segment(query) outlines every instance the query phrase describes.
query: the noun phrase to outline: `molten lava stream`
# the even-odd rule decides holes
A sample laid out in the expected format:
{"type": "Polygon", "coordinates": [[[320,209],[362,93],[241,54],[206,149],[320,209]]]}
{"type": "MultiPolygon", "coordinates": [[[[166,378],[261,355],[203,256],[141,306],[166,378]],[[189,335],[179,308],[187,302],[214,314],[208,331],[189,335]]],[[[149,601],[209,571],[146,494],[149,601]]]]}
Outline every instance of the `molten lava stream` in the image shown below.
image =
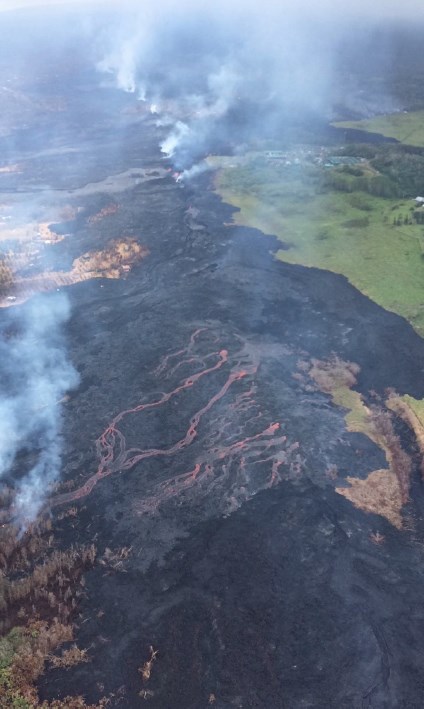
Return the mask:
{"type": "MultiPolygon", "coordinates": [[[[161,398],[153,402],[145,403],[119,413],[112,421],[96,442],[96,450],[100,460],[97,471],[80,487],[73,491],[52,497],[49,503],[51,507],[67,504],[87,496],[93,489],[99,480],[114,473],[129,469],[141,461],[150,458],[173,455],[189,445],[197,434],[197,429],[202,416],[221,398],[226,394],[232,383],[247,375],[244,371],[231,372],[223,386],[190,421],[186,435],[171,447],[167,449],[126,449],[126,443],[124,435],[118,428],[118,424],[127,416],[162,406],[179,393],[193,386],[201,379],[222,368],[228,361],[228,351],[224,349],[216,353],[208,353],[207,358],[217,356],[218,360],[214,365],[186,377],[181,384],[171,391],[163,394],[161,398]]],[[[179,355],[187,355],[202,330],[198,330],[192,335],[188,348],[178,351],[179,355]]],[[[165,368],[170,358],[178,355],[174,353],[165,358],[165,368]]],[[[162,364],[155,372],[163,372],[162,364]]]]}
{"type": "MultiPolygon", "coordinates": [[[[207,330],[203,328],[193,332],[187,347],[176,352],[166,355],[154,373],[162,378],[174,374],[180,366],[203,365],[202,369],[189,375],[173,389],[152,402],[141,404],[118,413],[95,443],[99,462],[97,470],[82,486],[73,491],[53,496],[50,501],[51,507],[67,504],[87,496],[102,478],[130,469],[143,460],[174,456],[191,445],[197,435],[202,418],[228,393],[234,383],[255,375],[257,371],[257,363],[241,367],[241,361],[236,361],[223,384],[191,418],[184,436],[168,448],[127,448],[125,436],[118,426],[126,417],[163,406],[178,394],[196,385],[204,378],[208,377],[229,364],[229,355],[226,349],[201,355],[194,352],[199,336],[207,330]],[[217,360],[212,366],[205,366],[213,357],[217,360]]],[[[256,406],[252,397],[256,387],[251,385],[246,391],[237,393],[225,410],[230,421],[222,421],[222,428],[218,425],[210,437],[210,442],[217,436],[215,447],[211,447],[197,460],[194,469],[158,485],[163,499],[196,482],[212,476],[218,464],[225,459],[230,461],[244,453],[238,469],[243,473],[246,460],[267,460],[272,461],[271,485],[277,481],[279,465],[286,461],[277,456],[277,450],[285,444],[286,436],[275,436],[280,424],[270,424],[260,432],[223,445],[217,445],[236,413],[240,416],[256,406]],[[268,452],[264,459],[263,452],[268,452]]],[[[251,415],[250,422],[260,419],[261,414],[251,415]]],[[[234,437],[234,426],[227,435],[234,437]]],[[[154,503],[149,497],[145,504],[154,503]]]]}

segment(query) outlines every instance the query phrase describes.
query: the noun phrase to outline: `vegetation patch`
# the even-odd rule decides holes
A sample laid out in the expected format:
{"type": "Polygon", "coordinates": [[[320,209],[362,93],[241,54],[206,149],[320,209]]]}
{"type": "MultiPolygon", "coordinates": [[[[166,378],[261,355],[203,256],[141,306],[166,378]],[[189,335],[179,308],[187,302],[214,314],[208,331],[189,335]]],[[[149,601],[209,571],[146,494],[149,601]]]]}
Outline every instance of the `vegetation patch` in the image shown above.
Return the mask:
{"type": "Polygon", "coordinates": [[[418,400],[408,395],[400,396],[393,392],[389,397],[386,403],[387,407],[393,411],[408,424],[414,433],[418,448],[421,455],[421,462],[420,466],[423,479],[424,479],[424,400],[418,400]]]}
{"type": "Polygon", "coordinates": [[[367,407],[360,394],[352,389],[356,382],[356,376],[359,372],[359,367],[354,363],[344,361],[335,355],[331,359],[324,361],[313,359],[308,374],[318,388],[331,396],[334,404],[348,410],[345,417],[347,430],[364,434],[384,451],[389,469],[371,472],[365,480],[352,477],[346,478],[351,487],[339,487],[335,490],[364,511],[382,515],[397,528],[402,528],[402,507],[408,502],[412,464],[410,459],[403,449],[399,438],[394,431],[390,413],[378,407],[367,407]]]}
{"type": "MultiPolygon", "coordinates": [[[[102,700],[95,706],[88,706],[80,696],[40,703],[35,683],[48,667],[70,668],[76,664],[89,661],[86,650],[80,649],[74,644],[56,655],[57,650],[74,639],[73,621],[83,588],[83,573],[95,562],[96,552],[95,546],[75,547],[62,551],[54,548],[54,538],[51,519],[41,519],[23,534],[7,523],[2,525],[0,534],[0,709],[100,709],[106,705],[107,700],[102,700]]],[[[3,502],[8,500],[7,490],[2,497],[3,502]]]]}
{"type": "MultiPolygon", "coordinates": [[[[358,177],[343,172],[343,168],[326,169],[318,165],[276,166],[259,159],[219,170],[215,179],[216,189],[225,201],[238,208],[233,218],[235,224],[254,227],[268,234],[275,234],[286,246],[278,251],[276,256],[285,262],[323,269],[345,275],[353,285],[381,306],[406,318],[420,335],[424,337],[424,231],[413,199],[396,196],[405,191],[403,183],[409,180],[409,172],[398,183],[388,174],[374,174],[358,177]]],[[[379,156],[380,161],[386,160],[385,170],[389,173],[394,161],[385,154],[379,156]]]]}
{"type": "Polygon", "coordinates": [[[117,279],[122,277],[130,271],[132,266],[148,256],[148,249],[139,244],[136,239],[126,237],[119,240],[109,242],[102,251],[87,252],[73,261],[72,269],[68,271],[47,271],[28,276],[19,276],[19,268],[25,267],[28,254],[21,253],[20,260],[17,254],[12,252],[7,258],[0,258],[0,307],[5,307],[22,302],[38,292],[46,292],[59,288],[95,278],[108,278],[117,279]]]}
{"type": "Polygon", "coordinates": [[[360,394],[352,389],[356,382],[356,376],[359,372],[359,366],[354,363],[344,361],[334,355],[330,360],[324,361],[313,359],[309,375],[320,390],[330,395],[335,405],[347,409],[348,412],[345,417],[347,430],[351,432],[359,432],[366,435],[379,445],[375,438],[375,433],[370,423],[370,413],[364,403],[360,394]]]}
{"type": "Polygon", "coordinates": [[[351,487],[337,487],[336,492],[348,499],[354,506],[363,510],[369,513],[378,514],[385,517],[392,525],[399,529],[402,529],[402,518],[400,512],[402,508],[402,502],[398,482],[395,475],[389,470],[378,470],[371,473],[364,480],[352,477],[346,478],[351,487]]]}
{"type": "Polygon", "coordinates": [[[366,132],[377,133],[389,138],[392,138],[409,145],[423,147],[424,145],[424,111],[420,111],[404,112],[400,112],[378,116],[370,119],[355,121],[350,121],[334,122],[332,125],[338,128],[347,129],[362,130],[366,132]]]}
{"type": "Polygon", "coordinates": [[[70,648],[63,650],[61,656],[52,655],[50,659],[52,667],[69,669],[75,665],[89,662],[90,660],[86,649],[79,649],[75,643],[70,648]]]}

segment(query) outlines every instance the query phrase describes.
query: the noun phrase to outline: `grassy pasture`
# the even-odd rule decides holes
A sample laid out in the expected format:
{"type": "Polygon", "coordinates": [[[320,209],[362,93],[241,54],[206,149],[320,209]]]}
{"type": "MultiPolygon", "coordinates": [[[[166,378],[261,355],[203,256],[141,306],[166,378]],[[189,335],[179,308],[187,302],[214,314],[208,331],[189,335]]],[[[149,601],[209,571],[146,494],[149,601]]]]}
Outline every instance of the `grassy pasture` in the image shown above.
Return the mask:
{"type": "Polygon", "coordinates": [[[424,336],[424,225],[403,223],[410,220],[413,203],[412,199],[387,199],[359,191],[345,192],[322,188],[321,178],[325,169],[314,166],[283,168],[267,164],[263,161],[253,161],[218,170],[215,181],[216,189],[223,199],[239,209],[234,215],[234,223],[254,227],[268,234],[275,234],[287,247],[277,251],[277,257],[285,262],[323,269],[345,275],[354,286],[383,307],[405,317],[420,335],[424,336]],[[393,224],[401,220],[403,225],[393,224]]]}
{"type": "Polygon", "coordinates": [[[361,130],[373,133],[377,133],[389,138],[393,138],[404,144],[421,147],[424,147],[424,111],[415,111],[408,113],[402,112],[373,117],[375,118],[356,121],[350,121],[334,122],[332,125],[337,128],[361,130]]]}

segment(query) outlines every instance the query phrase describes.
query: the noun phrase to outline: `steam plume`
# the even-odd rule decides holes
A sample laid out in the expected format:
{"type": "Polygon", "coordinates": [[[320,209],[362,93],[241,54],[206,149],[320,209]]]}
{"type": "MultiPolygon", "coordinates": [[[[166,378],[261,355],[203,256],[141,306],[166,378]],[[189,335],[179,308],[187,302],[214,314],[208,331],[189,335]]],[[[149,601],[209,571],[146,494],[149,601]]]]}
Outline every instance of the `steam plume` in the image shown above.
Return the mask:
{"type": "Polygon", "coordinates": [[[0,478],[5,479],[20,453],[26,453],[31,459],[30,469],[21,478],[19,469],[17,474],[20,478],[16,485],[15,511],[18,522],[23,526],[34,519],[42,506],[50,485],[56,480],[59,474],[62,448],[60,401],[66,392],[78,384],[78,374],[68,359],[63,334],[63,326],[69,316],[69,302],[62,293],[51,296],[40,296],[31,300],[26,306],[15,310],[9,325],[9,340],[4,332],[0,344],[0,353],[2,360],[2,373],[0,407],[0,478]]]}
{"type": "Polygon", "coordinates": [[[157,125],[170,128],[161,143],[162,152],[171,157],[179,170],[190,169],[217,139],[225,143],[234,126],[225,125],[230,113],[239,112],[241,127],[249,121],[252,129],[260,126],[266,111],[268,120],[278,120],[283,106],[299,103],[314,109],[325,102],[328,84],[331,80],[325,31],[321,25],[317,27],[290,7],[282,11],[277,4],[266,3],[262,14],[249,3],[242,7],[237,3],[229,9],[219,2],[210,10],[199,9],[187,0],[172,9],[165,0],[152,7],[148,5],[141,10],[122,16],[119,29],[111,28],[105,35],[103,55],[96,67],[111,76],[117,88],[136,93],[141,99],[149,101],[151,111],[158,115],[157,125]]]}
{"type": "Polygon", "coordinates": [[[160,149],[172,159],[176,169],[181,172],[190,169],[213,148],[226,148],[239,138],[241,143],[251,143],[256,136],[284,139],[284,131],[292,117],[319,118],[325,123],[337,116],[341,106],[358,117],[373,115],[384,106],[394,111],[402,108],[398,100],[390,98],[390,64],[395,56],[390,50],[390,24],[394,17],[412,19],[419,12],[417,0],[408,0],[400,5],[393,0],[377,0],[371,5],[362,0],[347,5],[330,0],[288,0],[283,3],[272,0],[225,3],[218,0],[207,8],[189,0],[157,0],[140,4],[128,3],[117,20],[117,25],[108,27],[97,47],[102,55],[97,67],[108,72],[116,87],[133,92],[150,104],[152,113],[158,114],[157,125],[164,129],[160,149]],[[344,59],[351,53],[347,67],[360,66],[365,57],[371,57],[383,78],[378,90],[364,96],[362,82],[350,74],[345,75],[344,59]]]}

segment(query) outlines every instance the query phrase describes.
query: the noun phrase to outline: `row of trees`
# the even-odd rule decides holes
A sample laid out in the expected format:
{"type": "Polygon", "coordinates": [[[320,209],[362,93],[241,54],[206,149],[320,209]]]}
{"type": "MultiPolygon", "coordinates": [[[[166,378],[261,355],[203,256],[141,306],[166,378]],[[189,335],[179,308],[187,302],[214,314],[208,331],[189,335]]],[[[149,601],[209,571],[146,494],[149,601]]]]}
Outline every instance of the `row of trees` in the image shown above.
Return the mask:
{"type": "Polygon", "coordinates": [[[330,171],[324,174],[323,183],[323,187],[332,189],[338,191],[350,193],[357,192],[364,192],[373,196],[394,199],[402,196],[401,192],[397,185],[388,177],[384,175],[369,177],[364,176],[354,178],[340,171],[330,171]]]}
{"type": "Polygon", "coordinates": [[[4,259],[0,259],[0,294],[6,292],[13,283],[13,273],[10,267],[6,263],[4,259]]]}
{"type": "Polygon", "coordinates": [[[401,226],[412,225],[415,223],[420,225],[424,225],[424,211],[416,211],[411,214],[399,215],[394,217],[392,222],[393,226],[401,226]]]}
{"type": "Polygon", "coordinates": [[[343,189],[347,191],[362,190],[378,196],[396,198],[414,197],[424,191],[424,149],[419,147],[388,143],[369,144],[349,144],[334,154],[354,156],[366,158],[374,169],[381,174],[375,178],[367,178],[368,184],[361,182],[362,178],[357,173],[356,169],[343,167],[344,177],[352,176],[358,179],[348,181],[343,189]]]}

